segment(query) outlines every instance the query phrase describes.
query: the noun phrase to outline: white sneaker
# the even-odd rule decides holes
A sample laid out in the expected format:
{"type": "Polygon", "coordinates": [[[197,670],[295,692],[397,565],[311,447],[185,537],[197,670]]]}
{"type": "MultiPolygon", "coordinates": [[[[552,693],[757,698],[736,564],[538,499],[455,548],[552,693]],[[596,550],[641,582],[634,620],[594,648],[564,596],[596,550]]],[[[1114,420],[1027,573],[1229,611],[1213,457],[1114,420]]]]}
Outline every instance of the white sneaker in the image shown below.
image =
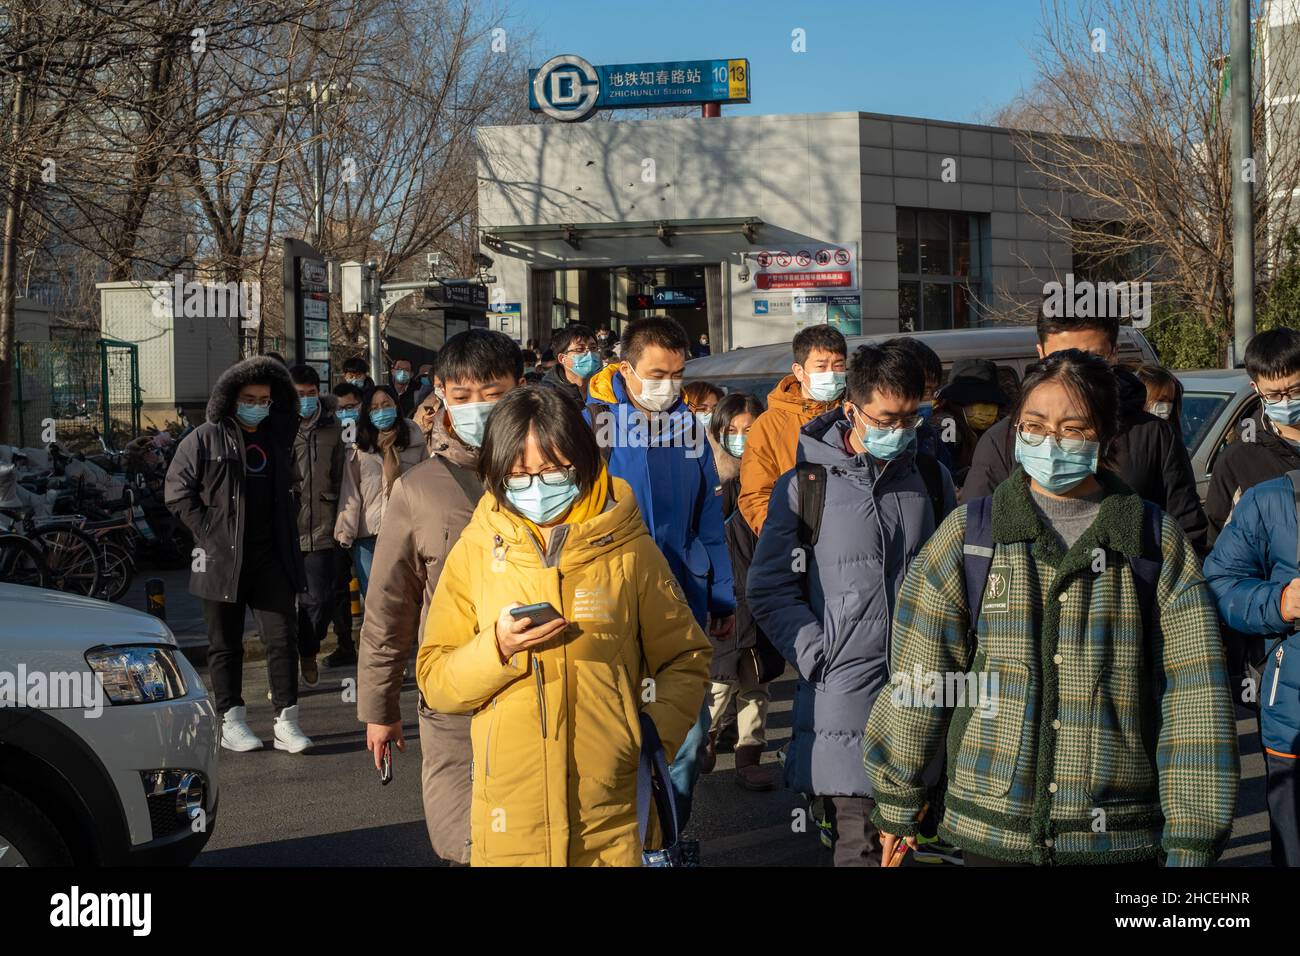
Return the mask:
{"type": "Polygon", "coordinates": [[[221,746],[226,749],[238,752],[246,752],[262,749],[263,741],[255,734],[246,721],[246,707],[240,706],[229,709],[223,716],[222,727],[221,746]]]}
{"type": "Polygon", "coordinates": [[[292,753],[299,753],[312,746],[312,741],[303,732],[298,723],[298,704],[282,710],[279,717],[275,720],[274,735],[274,747],[278,750],[282,750],[292,753]]]}

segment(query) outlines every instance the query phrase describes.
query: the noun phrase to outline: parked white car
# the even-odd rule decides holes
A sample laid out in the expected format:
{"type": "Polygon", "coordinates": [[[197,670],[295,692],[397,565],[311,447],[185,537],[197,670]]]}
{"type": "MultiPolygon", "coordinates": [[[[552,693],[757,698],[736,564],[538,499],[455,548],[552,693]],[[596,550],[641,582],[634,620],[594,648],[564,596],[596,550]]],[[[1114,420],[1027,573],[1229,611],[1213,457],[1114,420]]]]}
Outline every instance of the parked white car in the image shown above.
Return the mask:
{"type": "Polygon", "coordinates": [[[187,864],[203,849],[216,823],[219,721],[203,680],[181,653],[169,628],[159,619],[118,605],[52,591],[0,583],[0,866],[187,864]]]}

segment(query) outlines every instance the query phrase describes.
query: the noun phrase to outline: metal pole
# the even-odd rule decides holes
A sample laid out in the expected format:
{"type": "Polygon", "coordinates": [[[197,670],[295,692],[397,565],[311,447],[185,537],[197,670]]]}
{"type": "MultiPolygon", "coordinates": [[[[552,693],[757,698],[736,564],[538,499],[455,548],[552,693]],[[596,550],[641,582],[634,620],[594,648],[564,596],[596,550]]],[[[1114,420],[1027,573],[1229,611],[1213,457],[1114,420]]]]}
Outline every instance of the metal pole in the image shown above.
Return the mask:
{"type": "Polygon", "coordinates": [[[314,234],[315,244],[319,249],[323,244],[323,194],[324,190],[323,175],[323,146],[320,125],[320,99],[323,89],[313,80],[310,88],[312,100],[312,116],[314,147],[314,234]]]}
{"type": "Polygon", "coordinates": [[[1252,78],[1250,0],[1233,0],[1231,7],[1230,93],[1232,113],[1232,140],[1233,276],[1234,353],[1238,361],[1245,353],[1246,345],[1255,332],[1254,294],[1255,269],[1254,256],[1253,163],[1252,144],[1252,78]]]}
{"type": "Polygon", "coordinates": [[[382,384],[384,380],[380,372],[382,361],[382,349],[380,339],[380,314],[376,311],[372,311],[369,316],[368,330],[369,344],[369,359],[372,379],[378,384],[382,384]]]}

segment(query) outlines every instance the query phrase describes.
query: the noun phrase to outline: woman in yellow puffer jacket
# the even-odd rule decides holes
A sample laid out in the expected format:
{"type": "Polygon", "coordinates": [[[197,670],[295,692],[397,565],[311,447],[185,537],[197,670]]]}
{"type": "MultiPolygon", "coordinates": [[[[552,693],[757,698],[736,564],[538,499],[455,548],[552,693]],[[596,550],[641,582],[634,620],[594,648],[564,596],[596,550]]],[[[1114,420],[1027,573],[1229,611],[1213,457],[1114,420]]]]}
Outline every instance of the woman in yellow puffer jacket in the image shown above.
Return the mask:
{"type": "Polygon", "coordinates": [[[417,664],[418,685],[425,701],[435,712],[473,712],[472,865],[640,865],[642,849],[637,820],[637,776],[641,739],[639,712],[652,718],[667,754],[674,754],[698,716],[707,685],[710,645],[692,616],[680,587],[646,529],[628,484],[608,475],[593,434],[572,402],[553,389],[526,387],[511,392],[491,411],[478,465],[487,492],[445,564],[430,609],[417,664]],[[548,624],[513,619],[510,607],[548,602],[562,617],[548,624]]]}

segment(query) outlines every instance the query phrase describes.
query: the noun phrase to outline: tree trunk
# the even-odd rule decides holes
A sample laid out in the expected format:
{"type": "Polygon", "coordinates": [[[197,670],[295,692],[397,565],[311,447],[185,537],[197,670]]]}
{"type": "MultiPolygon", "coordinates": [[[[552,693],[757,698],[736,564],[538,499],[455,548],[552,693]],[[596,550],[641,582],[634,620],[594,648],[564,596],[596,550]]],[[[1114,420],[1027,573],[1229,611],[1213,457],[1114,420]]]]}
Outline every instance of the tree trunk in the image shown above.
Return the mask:
{"type": "Polygon", "coordinates": [[[9,444],[10,422],[14,392],[14,354],[16,347],[16,305],[17,253],[22,224],[23,193],[26,179],[22,165],[26,153],[21,134],[23,119],[26,113],[27,83],[20,64],[15,74],[10,166],[7,177],[7,199],[4,216],[3,233],[0,237],[0,443],[9,444]]]}

